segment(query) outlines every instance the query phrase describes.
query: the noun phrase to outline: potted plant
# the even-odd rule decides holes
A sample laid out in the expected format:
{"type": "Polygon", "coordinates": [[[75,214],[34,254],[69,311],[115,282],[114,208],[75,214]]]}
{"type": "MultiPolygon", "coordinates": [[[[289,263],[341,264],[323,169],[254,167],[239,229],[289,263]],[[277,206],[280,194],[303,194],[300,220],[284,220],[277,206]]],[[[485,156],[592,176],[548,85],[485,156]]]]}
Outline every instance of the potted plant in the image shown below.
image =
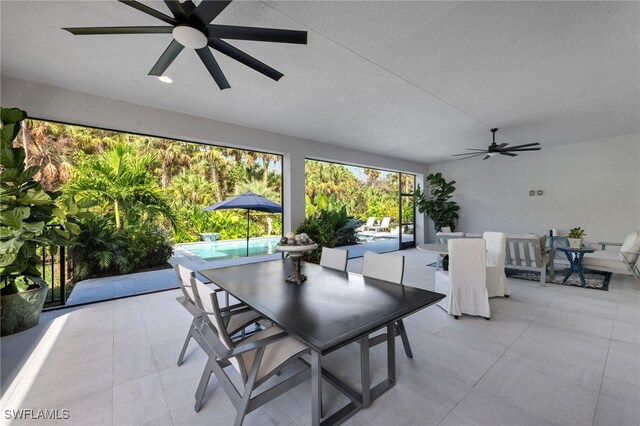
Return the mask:
{"type": "Polygon", "coordinates": [[[583,237],[586,235],[585,230],[584,231],[581,227],[571,228],[567,236],[569,243],[570,248],[578,249],[582,247],[583,237]]]}
{"type": "Polygon", "coordinates": [[[77,224],[67,222],[65,213],[55,203],[58,193],[44,191],[40,183],[32,179],[39,170],[39,166],[26,167],[24,148],[13,148],[13,141],[20,130],[20,122],[26,118],[26,114],[23,110],[2,108],[0,112],[2,126],[1,131],[0,160],[0,321],[1,335],[11,334],[35,326],[38,322],[48,289],[47,285],[42,278],[42,273],[38,266],[42,264],[42,259],[38,252],[54,255],[59,246],[68,244],[71,237],[81,231],[77,224]],[[55,222],[61,227],[47,226],[55,222]]]}
{"type": "Polygon", "coordinates": [[[455,190],[455,181],[447,182],[441,173],[429,174],[426,179],[429,185],[431,198],[427,199],[426,194],[421,191],[420,184],[412,195],[420,213],[425,213],[434,223],[436,232],[440,232],[443,227],[450,227],[451,231],[455,231],[455,226],[459,217],[458,212],[460,209],[456,202],[451,200],[452,194],[455,190]]]}

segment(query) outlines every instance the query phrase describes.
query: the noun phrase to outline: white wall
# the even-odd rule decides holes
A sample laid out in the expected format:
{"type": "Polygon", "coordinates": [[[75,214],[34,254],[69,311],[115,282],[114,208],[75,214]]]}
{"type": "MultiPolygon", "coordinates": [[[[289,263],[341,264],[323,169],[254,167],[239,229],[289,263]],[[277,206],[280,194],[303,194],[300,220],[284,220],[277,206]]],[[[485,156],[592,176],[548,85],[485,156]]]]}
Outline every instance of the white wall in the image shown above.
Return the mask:
{"type": "MultiPolygon", "coordinates": [[[[587,241],[622,241],[629,232],[640,229],[640,135],[636,134],[602,139],[546,146],[541,151],[523,153],[514,158],[497,157],[484,161],[479,157],[467,160],[442,162],[429,165],[429,173],[441,171],[447,180],[454,180],[458,183],[454,199],[461,205],[460,218],[456,231],[475,232],[491,230],[519,233],[530,232],[544,234],[554,227],[565,233],[571,228],[578,226],[586,229],[587,241]],[[542,196],[528,196],[531,189],[545,191],[542,196]]],[[[429,223],[428,230],[433,240],[433,226],[429,223]]]]}
{"type": "MultiPolygon", "coordinates": [[[[284,183],[283,187],[284,229],[288,231],[304,220],[305,187],[304,164],[305,157],[417,174],[418,183],[424,179],[425,164],[413,162],[269,132],[218,121],[151,108],[46,85],[2,76],[0,83],[0,100],[3,107],[17,107],[23,109],[32,117],[42,119],[151,135],[175,139],[283,154],[284,183]]],[[[418,244],[423,241],[425,229],[422,216],[416,217],[416,236],[418,244]]]]}

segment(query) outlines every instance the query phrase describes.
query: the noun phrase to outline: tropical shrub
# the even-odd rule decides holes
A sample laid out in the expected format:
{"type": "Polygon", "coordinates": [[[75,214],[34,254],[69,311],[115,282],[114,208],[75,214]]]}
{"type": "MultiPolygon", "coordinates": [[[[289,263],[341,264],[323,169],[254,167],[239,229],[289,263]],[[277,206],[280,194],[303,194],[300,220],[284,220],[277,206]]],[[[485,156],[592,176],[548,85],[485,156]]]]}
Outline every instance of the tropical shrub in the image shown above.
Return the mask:
{"type": "Polygon", "coordinates": [[[173,248],[166,230],[156,223],[146,223],[141,225],[124,227],[117,231],[111,218],[99,215],[94,215],[89,219],[83,221],[81,225],[82,230],[74,247],[74,281],[95,277],[132,273],[147,268],[164,265],[173,254],[173,248]]]}
{"type": "Polygon", "coordinates": [[[348,215],[346,208],[344,206],[338,210],[322,210],[306,218],[304,222],[296,228],[296,233],[306,233],[314,242],[318,244],[318,249],[305,255],[304,259],[315,263],[319,263],[322,247],[335,247],[349,245],[357,243],[356,230],[364,222],[348,215]]]}

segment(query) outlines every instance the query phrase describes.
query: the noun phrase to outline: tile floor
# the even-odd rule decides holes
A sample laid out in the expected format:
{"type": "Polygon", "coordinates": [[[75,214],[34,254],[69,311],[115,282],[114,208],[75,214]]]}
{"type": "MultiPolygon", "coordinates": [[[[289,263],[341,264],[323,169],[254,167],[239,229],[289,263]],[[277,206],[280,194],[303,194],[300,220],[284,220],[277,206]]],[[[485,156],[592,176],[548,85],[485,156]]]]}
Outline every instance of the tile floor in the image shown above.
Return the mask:
{"type": "MultiPolygon", "coordinates": [[[[492,321],[466,316],[456,321],[438,307],[429,307],[405,321],[416,358],[407,360],[398,346],[398,385],[346,422],[353,425],[473,425],[540,425],[544,424],[607,425],[640,425],[640,289],[631,277],[613,276],[609,292],[552,285],[541,287],[535,282],[510,280],[512,297],[491,299],[492,321]]],[[[193,412],[194,392],[205,361],[204,353],[192,342],[185,364],[178,368],[175,362],[191,318],[174,299],[179,293],[173,290],[43,314],[41,325],[20,334],[1,338],[2,374],[2,423],[29,423],[6,419],[6,410],[21,408],[44,409],[69,409],[70,419],[57,422],[62,424],[167,425],[231,425],[236,413],[224,392],[211,380],[202,412],[193,412]]],[[[309,382],[303,384],[247,416],[245,425],[292,425],[310,423],[309,382]]],[[[407,256],[406,283],[433,290],[434,272],[424,265],[435,260],[423,252],[412,250],[401,252],[407,256]]],[[[325,363],[352,383],[358,382],[358,348],[353,344],[328,356],[325,363]]],[[[381,378],[385,367],[384,347],[375,347],[372,353],[372,376],[381,378]]],[[[326,407],[330,411],[343,401],[329,386],[324,386],[326,407]]],[[[349,262],[349,270],[360,272],[361,258],[349,262]]],[[[50,424],[39,419],[33,424],[50,424]]]]}

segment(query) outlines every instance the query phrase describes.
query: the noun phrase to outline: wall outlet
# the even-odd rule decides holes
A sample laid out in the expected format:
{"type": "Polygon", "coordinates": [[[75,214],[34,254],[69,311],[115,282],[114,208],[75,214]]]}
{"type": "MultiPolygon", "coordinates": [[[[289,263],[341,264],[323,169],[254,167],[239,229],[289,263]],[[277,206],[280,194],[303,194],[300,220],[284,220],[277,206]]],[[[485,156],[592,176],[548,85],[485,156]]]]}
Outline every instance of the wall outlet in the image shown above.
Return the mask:
{"type": "Polygon", "coordinates": [[[529,196],[534,196],[535,194],[535,190],[530,190],[529,192],[529,196]]]}

